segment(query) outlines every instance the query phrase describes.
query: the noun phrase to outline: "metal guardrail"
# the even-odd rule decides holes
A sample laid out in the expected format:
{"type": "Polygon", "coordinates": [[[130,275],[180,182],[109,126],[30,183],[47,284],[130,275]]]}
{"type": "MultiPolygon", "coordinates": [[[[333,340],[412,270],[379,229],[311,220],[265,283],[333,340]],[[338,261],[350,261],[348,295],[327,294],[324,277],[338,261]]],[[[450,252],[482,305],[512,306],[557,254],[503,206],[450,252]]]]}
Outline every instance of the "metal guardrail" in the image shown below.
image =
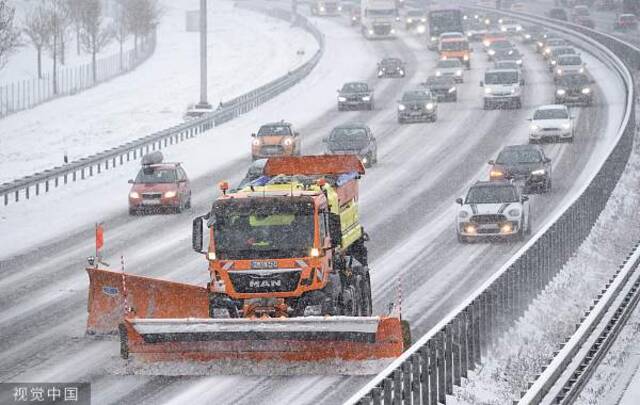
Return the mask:
{"type": "Polygon", "coordinates": [[[640,262],[640,241],[621,265],[594,302],[593,306],[586,313],[573,336],[564,343],[562,347],[523,396],[518,403],[523,405],[534,404],[570,404],[574,402],[628,319],[640,300],[640,276],[637,272],[640,262]]]}
{"type": "Polygon", "coordinates": [[[446,403],[446,395],[453,395],[453,385],[460,385],[462,377],[481,363],[482,358],[514,321],[523,315],[529,305],[551,280],[585,240],[606,204],[628,161],[636,131],[635,114],[635,86],[627,66],[640,67],[640,50],[611,36],[571,24],[558,27],[558,21],[521,13],[505,12],[484,8],[473,8],[480,11],[496,12],[576,37],[598,50],[618,74],[626,87],[627,95],[625,114],[618,133],[619,140],[590,183],[585,184],[565,211],[557,214],[481,287],[416,342],[404,353],[348,400],[345,404],[429,404],[446,403]]]}
{"type": "MultiPolygon", "coordinates": [[[[201,118],[171,127],[138,139],[87,157],[0,185],[0,206],[6,206],[10,201],[19,202],[22,196],[25,200],[59,186],[94,176],[115,167],[137,159],[146,154],[192,138],[199,134],[249,111],[282,93],[304,79],[318,63],[324,52],[324,35],[304,17],[297,14],[295,24],[308,32],[315,38],[319,45],[317,52],[304,64],[282,76],[266,84],[221,104],[217,110],[201,118]]],[[[293,20],[290,11],[276,8],[267,9],[254,5],[236,4],[236,6],[268,15],[272,17],[288,21],[293,20]]]]}

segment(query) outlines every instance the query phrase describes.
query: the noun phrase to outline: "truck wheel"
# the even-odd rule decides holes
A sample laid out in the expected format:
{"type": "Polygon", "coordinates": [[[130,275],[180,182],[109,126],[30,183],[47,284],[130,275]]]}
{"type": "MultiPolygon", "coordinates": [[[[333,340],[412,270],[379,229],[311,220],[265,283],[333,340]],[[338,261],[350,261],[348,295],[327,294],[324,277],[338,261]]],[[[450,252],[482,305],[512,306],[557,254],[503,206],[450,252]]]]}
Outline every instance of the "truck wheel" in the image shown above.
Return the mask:
{"type": "Polygon", "coordinates": [[[360,280],[358,291],[359,291],[360,309],[360,316],[372,316],[372,305],[371,290],[370,281],[368,273],[360,280]]]}
{"type": "Polygon", "coordinates": [[[361,311],[360,302],[357,289],[355,285],[350,285],[343,290],[342,298],[342,311],[343,315],[348,316],[358,316],[361,311]]]}
{"type": "Polygon", "coordinates": [[[549,178],[546,183],[545,188],[545,192],[550,192],[552,189],[552,180],[553,179],[549,178]]]}
{"type": "Polygon", "coordinates": [[[129,211],[129,215],[132,216],[137,216],[138,214],[137,210],[133,209],[130,208],[129,211]]]}
{"type": "Polygon", "coordinates": [[[370,112],[371,111],[374,109],[374,105],[372,101],[371,103],[368,104],[367,108],[370,112]]]}
{"type": "Polygon", "coordinates": [[[485,110],[489,110],[490,105],[489,101],[485,100],[484,99],[483,105],[483,109],[485,110]]]}
{"type": "Polygon", "coordinates": [[[518,99],[515,104],[515,108],[517,109],[521,109],[522,107],[522,103],[521,99],[518,99]]]}

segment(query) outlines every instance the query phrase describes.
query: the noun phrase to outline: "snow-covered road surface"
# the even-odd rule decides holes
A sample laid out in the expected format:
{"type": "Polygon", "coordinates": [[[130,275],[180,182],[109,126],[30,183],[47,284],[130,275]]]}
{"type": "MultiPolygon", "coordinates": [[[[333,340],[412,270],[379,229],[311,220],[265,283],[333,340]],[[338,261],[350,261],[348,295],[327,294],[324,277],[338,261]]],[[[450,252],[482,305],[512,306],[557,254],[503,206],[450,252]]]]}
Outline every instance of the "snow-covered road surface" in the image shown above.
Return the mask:
{"type": "MultiPolygon", "coordinates": [[[[341,403],[367,381],[367,377],[317,376],[283,377],[248,377],[242,376],[174,377],[115,376],[106,371],[118,363],[118,341],[84,338],[87,278],[82,268],[93,247],[91,223],[99,219],[105,221],[107,261],[117,263],[119,254],[125,254],[130,272],[198,283],[207,281],[206,263],[190,249],[191,218],[206,211],[217,192],[214,187],[218,179],[239,180],[249,163],[249,133],[266,120],[286,118],[299,126],[306,154],[322,152],[320,140],[336,125],[351,120],[366,121],[372,128],[379,142],[379,165],[369,170],[361,182],[361,218],[372,240],[369,244],[375,312],[385,312],[388,303],[395,301],[398,279],[403,282],[405,317],[412,323],[413,337],[418,337],[477,288],[522,245],[518,243],[459,245],[454,236],[454,201],[472,181],[487,177],[487,163],[504,145],[527,142],[527,120],[535,106],[551,102],[553,87],[549,73],[532,51],[524,49],[527,63],[525,104],[522,110],[482,111],[479,82],[488,62],[480,49],[475,52],[473,68],[466,75],[458,104],[441,104],[437,123],[399,126],[395,120],[396,101],[404,90],[424,80],[434,67],[437,55],[425,51],[423,43],[412,36],[399,41],[367,42],[338,19],[316,19],[321,30],[327,33],[327,52],[320,64],[302,84],[248,115],[214,130],[211,134],[167,150],[171,159],[182,160],[194,180],[194,209],[181,215],[129,218],[126,207],[127,178],[135,174],[135,165],[123,166],[106,177],[29,201],[22,212],[19,204],[8,208],[5,221],[16,234],[1,237],[0,246],[10,246],[12,252],[23,251],[22,255],[6,259],[1,265],[0,288],[7,293],[0,297],[0,359],[0,380],[31,381],[55,377],[59,380],[91,379],[94,403],[221,403],[226,404],[341,403]],[[345,81],[365,77],[375,84],[377,107],[373,112],[338,113],[335,109],[335,89],[345,81]],[[405,80],[377,80],[373,77],[376,60],[387,55],[399,55],[408,63],[409,75],[405,80]],[[45,247],[28,250],[34,234],[45,247]],[[49,240],[55,231],[63,232],[58,240],[49,240]],[[70,210],[76,215],[69,222],[70,210]]],[[[613,140],[622,112],[623,89],[608,68],[593,58],[588,65],[608,85],[606,95],[599,90],[596,106],[576,112],[579,120],[576,143],[544,146],[554,163],[554,189],[551,194],[531,197],[536,230],[579,186],[613,140]]]]}

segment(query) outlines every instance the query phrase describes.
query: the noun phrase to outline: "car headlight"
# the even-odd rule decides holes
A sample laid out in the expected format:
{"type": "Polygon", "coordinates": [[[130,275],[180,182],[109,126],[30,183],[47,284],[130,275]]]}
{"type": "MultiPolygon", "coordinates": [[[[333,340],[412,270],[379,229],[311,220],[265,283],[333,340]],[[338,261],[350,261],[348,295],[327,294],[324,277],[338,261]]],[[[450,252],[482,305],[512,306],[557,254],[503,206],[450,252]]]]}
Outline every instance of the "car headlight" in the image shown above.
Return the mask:
{"type": "Polygon", "coordinates": [[[412,23],[413,21],[413,19],[412,18],[408,18],[406,21],[408,22],[406,23],[412,23]]]}
{"type": "Polygon", "coordinates": [[[534,132],[538,132],[536,131],[540,130],[540,127],[538,125],[534,124],[533,123],[530,127],[530,130],[534,132]]]}
{"type": "Polygon", "coordinates": [[[391,34],[395,34],[396,32],[396,30],[392,28],[390,31],[391,34]]]}
{"type": "Polygon", "coordinates": [[[177,194],[177,192],[175,191],[168,191],[164,193],[164,198],[172,198],[176,196],[177,194]]]}
{"type": "Polygon", "coordinates": [[[461,71],[463,70],[458,70],[455,72],[456,76],[461,76],[463,72],[461,71]]]}
{"type": "Polygon", "coordinates": [[[432,103],[428,103],[425,105],[426,109],[431,110],[434,108],[434,104],[432,103]]]}
{"type": "Polygon", "coordinates": [[[437,37],[433,36],[430,38],[431,42],[435,42],[439,39],[437,37]]]}
{"type": "Polygon", "coordinates": [[[571,124],[569,123],[564,123],[561,125],[562,129],[567,130],[569,130],[571,128],[571,124]]]}
{"type": "Polygon", "coordinates": [[[320,9],[321,12],[324,12],[325,11],[325,7],[321,6],[320,9]]]}
{"type": "Polygon", "coordinates": [[[490,172],[490,178],[501,178],[505,175],[504,174],[501,170],[496,169],[492,169],[490,172]]]}
{"type": "Polygon", "coordinates": [[[441,60],[448,60],[448,56],[446,55],[442,55],[440,59],[441,60]]]}
{"type": "Polygon", "coordinates": [[[558,63],[557,62],[556,60],[551,60],[551,65],[554,66],[558,63]]]}
{"type": "Polygon", "coordinates": [[[523,61],[522,59],[518,59],[517,61],[516,59],[516,64],[521,65],[522,65],[523,61]]]}
{"type": "Polygon", "coordinates": [[[563,89],[558,89],[556,92],[556,94],[560,96],[564,96],[566,93],[567,92],[563,89]]]}
{"type": "Polygon", "coordinates": [[[546,49],[545,47],[544,54],[548,55],[550,52],[551,51],[550,48],[547,47],[546,49]]]}
{"type": "Polygon", "coordinates": [[[457,88],[455,87],[453,87],[449,89],[448,92],[449,93],[453,93],[457,91],[457,88]]]}
{"type": "Polygon", "coordinates": [[[516,94],[516,93],[518,90],[518,88],[514,87],[515,88],[511,88],[511,94],[516,94]]]}
{"type": "Polygon", "coordinates": [[[379,70],[378,72],[378,76],[382,76],[384,74],[384,70],[379,70]]]}
{"type": "Polygon", "coordinates": [[[525,39],[531,39],[531,35],[530,34],[526,34],[524,35],[525,39]]]}
{"type": "Polygon", "coordinates": [[[140,194],[137,192],[130,192],[129,197],[133,199],[137,199],[140,198],[140,194]]]}
{"type": "Polygon", "coordinates": [[[517,26],[516,29],[516,31],[520,32],[520,30],[521,32],[523,28],[521,26],[517,26]]]}
{"type": "Polygon", "coordinates": [[[484,91],[486,95],[487,94],[491,94],[492,92],[491,88],[489,87],[485,87],[484,91]]]}
{"type": "Polygon", "coordinates": [[[579,68],[578,72],[580,73],[584,73],[584,68],[582,67],[580,68],[579,68]]]}
{"type": "Polygon", "coordinates": [[[468,212],[464,210],[460,210],[462,211],[459,211],[458,216],[459,218],[464,219],[468,218],[470,216],[468,212]]]}
{"type": "Polygon", "coordinates": [[[283,143],[285,144],[283,145],[289,146],[293,144],[293,140],[290,138],[286,138],[283,143]]]}
{"type": "Polygon", "coordinates": [[[364,101],[368,101],[370,100],[370,96],[363,96],[362,99],[364,101]]]}
{"type": "Polygon", "coordinates": [[[490,41],[486,40],[484,42],[483,40],[483,44],[485,47],[489,47],[491,45],[490,41]]]}
{"type": "Polygon", "coordinates": [[[256,138],[256,140],[255,138],[252,142],[252,144],[255,146],[259,146],[261,142],[260,141],[260,140],[256,138]]]}
{"type": "Polygon", "coordinates": [[[428,20],[425,18],[421,18],[420,22],[421,20],[421,22],[425,22],[428,20]]]}
{"type": "Polygon", "coordinates": [[[357,17],[356,16],[352,16],[352,21],[357,21],[357,17]]]}
{"type": "Polygon", "coordinates": [[[560,68],[556,70],[557,74],[560,75],[561,75],[563,71],[562,72],[562,68],[561,70],[560,68]]]}
{"type": "Polygon", "coordinates": [[[465,54],[463,57],[464,62],[465,61],[468,61],[469,59],[469,55],[465,54]]]}
{"type": "Polygon", "coordinates": [[[346,100],[346,97],[340,96],[338,97],[338,101],[343,102],[347,101],[346,100]]]}
{"type": "Polygon", "coordinates": [[[442,72],[440,71],[436,71],[436,76],[438,76],[438,77],[442,75],[442,72]]]}
{"type": "Polygon", "coordinates": [[[488,19],[485,19],[484,22],[487,26],[488,25],[492,22],[488,19]]]}
{"type": "Polygon", "coordinates": [[[520,216],[521,210],[517,208],[513,208],[508,211],[508,215],[512,217],[515,217],[520,216]]]}
{"type": "Polygon", "coordinates": [[[406,108],[406,106],[402,104],[399,104],[398,106],[398,110],[400,111],[404,111],[406,108]]]}
{"type": "Polygon", "coordinates": [[[582,93],[585,94],[589,94],[591,91],[591,89],[589,88],[584,88],[583,90],[582,88],[582,93]]]}
{"type": "Polygon", "coordinates": [[[419,27],[418,25],[417,32],[421,34],[422,34],[426,32],[426,27],[424,25],[420,25],[419,27]]]}
{"type": "Polygon", "coordinates": [[[342,6],[338,6],[337,10],[338,8],[338,11],[342,11],[342,6]]]}
{"type": "Polygon", "coordinates": [[[503,32],[506,32],[507,30],[507,28],[505,27],[501,27],[501,29],[499,29],[503,32]]]}
{"type": "Polygon", "coordinates": [[[371,29],[367,32],[369,32],[369,35],[373,35],[374,34],[374,30],[372,29],[371,29]]]}
{"type": "Polygon", "coordinates": [[[539,169],[531,172],[531,175],[536,176],[541,176],[545,175],[546,171],[543,169],[539,169]]]}
{"type": "Polygon", "coordinates": [[[495,55],[496,51],[495,53],[495,50],[491,49],[488,51],[488,54],[492,56],[495,55]]]}

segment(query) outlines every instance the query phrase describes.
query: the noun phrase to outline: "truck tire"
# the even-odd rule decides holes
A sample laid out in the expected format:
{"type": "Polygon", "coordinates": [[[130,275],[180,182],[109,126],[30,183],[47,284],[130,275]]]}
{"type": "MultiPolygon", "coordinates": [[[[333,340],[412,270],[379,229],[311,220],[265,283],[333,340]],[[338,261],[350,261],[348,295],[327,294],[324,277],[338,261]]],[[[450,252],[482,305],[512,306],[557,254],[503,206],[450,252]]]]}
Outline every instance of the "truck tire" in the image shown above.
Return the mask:
{"type": "Polygon", "coordinates": [[[371,291],[370,280],[368,272],[360,279],[358,291],[360,293],[358,294],[360,302],[360,316],[371,316],[373,311],[372,304],[371,291]]]}
{"type": "Polygon", "coordinates": [[[485,99],[483,102],[483,109],[485,110],[489,110],[490,108],[489,109],[490,105],[490,102],[489,101],[485,99]]]}

